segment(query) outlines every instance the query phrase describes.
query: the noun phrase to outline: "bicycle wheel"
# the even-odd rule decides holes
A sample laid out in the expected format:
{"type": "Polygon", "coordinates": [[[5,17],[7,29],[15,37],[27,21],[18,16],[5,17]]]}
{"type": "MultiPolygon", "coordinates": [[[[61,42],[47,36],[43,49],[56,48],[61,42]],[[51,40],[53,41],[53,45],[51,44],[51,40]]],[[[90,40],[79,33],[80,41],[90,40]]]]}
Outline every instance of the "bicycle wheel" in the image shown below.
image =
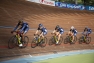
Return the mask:
{"type": "Polygon", "coordinates": [[[23,43],[22,41],[23,47],[23,48],[27,47],[29,40],[28,36],[25,36],[24,39],[23,43]]]}
{"type": "Polygon", "coordinates": [[[91,37],[87,37],[86,40],[86,44],[89,44],[91,41],[91,37]]]}
{"type": "Polygon", "coordinates": [[[61,35],[58,45],[62,45],[61,44],[63,40],[63,37],[61,35]]]}
{"type": "Polygon", "coordinates": [[[84,42],[83,37],[80,37],[79,40],[79,44],[83,44],[81,43],[84,42]]]}
{"type": "Polygon", "coordinates": [[[13,36],[9,39],[8,44],[8,48],[10,49],[14,48],[17,44],[17,40],[16,36],[13,36]]]}
{"type": "Polygon", "coordinates": [[[64,40],[64,44],[67,44],[69,41],[69,36],[67,36],[64,40]]]}
{"type": "Polygon", "coordinates": [[[34,38],[31,43],[31,47],[34,48],[37,46],[37,40],[34,38]]]}
{"type": "Polygon", "coordinates": [[[77,36],[74,36],[74,44],[77,40],[77,36]]]}
{"type": "Polygon", "coordinates": [[[41,44],[40,42],[41,47],[45,47],[47,43],[47,38],[45,36],[44,38],[41,42],[41,44]]]}
{"type": "Polygon", "coordinates": [[[55,42],[54,37],[52,36],[49,41],[49,45],[53,45],[55,42]]]}

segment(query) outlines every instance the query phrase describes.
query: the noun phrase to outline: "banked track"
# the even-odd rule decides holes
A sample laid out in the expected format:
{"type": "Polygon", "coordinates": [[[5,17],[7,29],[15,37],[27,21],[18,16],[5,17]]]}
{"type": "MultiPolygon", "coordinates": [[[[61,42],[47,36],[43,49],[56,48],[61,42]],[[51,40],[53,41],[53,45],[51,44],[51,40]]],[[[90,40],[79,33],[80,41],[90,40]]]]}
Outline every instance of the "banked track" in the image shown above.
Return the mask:
{"type": "Polygon", "coordinates": [[[23,0],[0,0],[0,50],[1,48],[0,55],[0,59],[4,60],[3,58],[7,57],[5,58],[7,59],[11,59],[10,56],[16,56],[25,55],[23,54],[27,55],[29,54],[34,55],[41,54],[45,53],[45,54],[49,52],[52,53],[58,51],[66,51],[82,49],[94,49],[94,43],[93,43],[94,41],[93,36],[94,38],[94,34],[90,35],[92,38],[92,42],[89,44],[78,44],[78,41],[77,43],[73,45],[67,44],[63,44],[60,46],[53,46],[55,45],[51,46],[47,45],[47,46],[43,48],[39,47],[33,48],[30,47],[30,44],[33,38],[33,35],[35,31],[36,30],[39,23],[43,23],[45,27],[49,30],[47,35],[48,41],[51,36],[51,34],[50,34],[53,29],[54,31],[54,27],[58,24],[64,28],[65,32],[62,36],[63,36],[64,39],[66,37],[66,33],[70,28],[72,25],[76,27],[75,28],[78,30],[78,34],[77,37],[81,36],[81,33],[79,32],[82,32],[85,26],[89,26],[92,30],[93,32],[94,30],[94,25],[93,27],[94,21],[94,14],[93,12],[85,11],[73,10],[67,9],[63,9],[55,7],[52,7],[44,5],[28,2],[27,2],[23,0]],[[12,35],[10,32],[17,23],[19,19],[23,19],[22,18],[28,22],[30,27],[30,29],[28,33],[27,34],[27,35],[29,38],[30,39],[28,47],[24,49],[15,48],[13,49],[8,49],[7,46],[8,43],[7,43],[9,39],[12,35]],[[1,27],[2,26],[4,27],[1,27]]]}

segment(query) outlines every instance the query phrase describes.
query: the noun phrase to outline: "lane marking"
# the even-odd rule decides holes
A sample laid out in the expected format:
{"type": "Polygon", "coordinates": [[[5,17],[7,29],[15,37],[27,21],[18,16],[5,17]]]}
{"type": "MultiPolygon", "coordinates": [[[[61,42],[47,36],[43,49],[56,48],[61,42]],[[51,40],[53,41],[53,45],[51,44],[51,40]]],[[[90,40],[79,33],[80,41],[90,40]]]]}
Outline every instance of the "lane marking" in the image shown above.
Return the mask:
{"type": "Polygon", "coordinates": [[[9,60],[4,61],[0,62],[1,63],[21,63],[19,62],[26,63],[32,63],[38,61],[44,60],[51,59],[59,57],[62,57],[76,55],[81,54],[94,53],[94,50],[75,50],[77,51],[72,51],[60,52],[61,53],[57,52],[57,54],[53,54],[55,53],[51,54],[44,55],[38,56],[33,56],[31,57],[21,58],[9,60]]]}
{"type": "MultiPolygon", "coordinates": [[[[0,28],[15,28],[12,26],[0,26],[0,28]]],[[[31,30],[36,30],[38,29],[32,28],[28,29],[31,30]]],[[[52,32],[54,30],[49,30],[47,31],[52,32]]],[[[77,32],[77,34],[81,33],[80,34],[83,32],[77,32]]],[[[66,30],[64,30],[64,32],[69,32],[66,30]]],[[[91,33],[94,34],[94,32],[91,33]]]]}

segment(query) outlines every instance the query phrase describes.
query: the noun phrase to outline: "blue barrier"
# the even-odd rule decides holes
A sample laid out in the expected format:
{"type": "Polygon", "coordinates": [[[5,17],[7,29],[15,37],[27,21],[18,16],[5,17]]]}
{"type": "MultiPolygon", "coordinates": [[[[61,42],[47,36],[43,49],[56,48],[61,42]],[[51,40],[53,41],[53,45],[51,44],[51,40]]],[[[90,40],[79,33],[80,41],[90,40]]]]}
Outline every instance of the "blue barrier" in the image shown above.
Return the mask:
{"type": "Polygon", "coordinates": [[[82,5],[70,4],[65,3],[61,2],[55,2],[55,6],[63,8],[68,8],[73,9],[84,10],[86,8],[82,5]]]}
{"type": "Polygon", "coordinates": [[[62,8],[67,8],[71,9],[84,10],[94,11],[94,6],[87,6],[74,4],[70,4],[62,2],[55,2],[55,6],[62,8]]]}
{"type": "Polygon", "coordinates": [[[90,11],[94,11],[94,7],[92,6],[86,6],[85,9],[90,11]]]}

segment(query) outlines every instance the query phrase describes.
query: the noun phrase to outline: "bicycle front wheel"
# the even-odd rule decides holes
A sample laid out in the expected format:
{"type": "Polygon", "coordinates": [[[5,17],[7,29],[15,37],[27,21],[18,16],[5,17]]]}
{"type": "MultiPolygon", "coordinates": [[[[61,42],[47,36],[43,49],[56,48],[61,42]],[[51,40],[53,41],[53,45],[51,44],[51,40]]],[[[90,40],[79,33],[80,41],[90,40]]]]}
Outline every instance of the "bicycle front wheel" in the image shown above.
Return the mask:
{"type": "Polygon", "coordinates": [[[61,35],[58,45],[62,45],[61,44],[63,40],[63,37],[61,35]]]}
{"type": "Polygon", "coordinates": [[[38,45],[37,40],[34,38],[31,43],[31,47],[34,48],[38,45]]]}
{"type": "Polygon", "coordinates": [[[83,37],[80,37],[79,40],[79,44],[83,44],[81,43],[85,41],[84,40],[83,37]]]}
{"type": "Polygon", "coordinates": [[[17,44],[17,40],[16,36],[13,36],[9,39],[8,44],[8,48],[10,49],[14,48],[17,44]]]}
{"type": "Polygon", "coordinates": [[[68,44],[69,40],[69,36],[67,36],[64,40],[64,44],[68,44]]]}
{"type": "Polygon", "coordinates": [[[86,40],[86,44],[89,44],[91,41],[91,37],[87,37],[86,40]]]}
{"type": "Polygon", "coordinates": [[[23,49],[24,48],[28,46],[29,39],[28,36],[25,36],[24,39],[23,43],[22,41],[23,45],[23,49]]]}
{"type": "Polygon", "coordinates": [[[74,36],[74,44],[77,40],[77,36],[74,36]]]}
{"type": "Polygon", "coordinates": [[[41,47],[45,47],[47,43],[47,38],[45,36],[44,39],[40,42],[42,42],[41,45],[41,47]]]}
{"type": "Polygon", "coordinates": [[[53,36],[52,36],[49,41],[49,45],[51,45],[55,44],[55,41],[53,36]]]}

